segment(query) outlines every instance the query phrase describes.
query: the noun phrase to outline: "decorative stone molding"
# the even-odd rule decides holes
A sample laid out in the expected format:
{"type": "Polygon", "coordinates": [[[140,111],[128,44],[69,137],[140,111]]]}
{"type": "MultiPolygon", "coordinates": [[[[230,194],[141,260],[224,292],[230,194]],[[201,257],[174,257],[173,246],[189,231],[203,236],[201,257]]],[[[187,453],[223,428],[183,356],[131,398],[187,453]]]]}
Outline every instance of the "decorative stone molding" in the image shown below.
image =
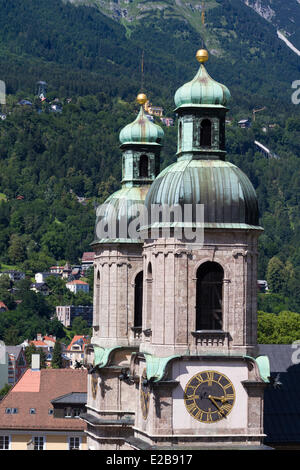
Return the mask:
{"type": "Polygon", "coordinates": [[[192,255],[192,251],[190,250],[184,249],[184,248],[182,249],[177,249],[174,253],[175,256],[180,257],[184,255],[188,256],[186,257],[191,257],[192,255]]]}
{"type": "Polygon", "coordinates": [[[141,339],[142,337],[142,327],[131,327],[131,329],[133,332],[134,339],[141,339]]]}
{"type": "Polygon", "coordinates": [[[192,336],[195,337],[197,346],[213,347],[223,347],[227,345],[229,337],[229,333],[222,330],[201,330],[197,331],[191,332],[192,336]]]}
{"type": "Polygon", "coordinates": [[[131,268],[132,266],[129,262],[124,260],[125,261],[121,261],[117,260],[119,261],[103,261],[98,263],[98,266],[104,267],[103,266],[107,265],[111,267],[111,266],[116,265],[119,267],[125,265],[127,265],[128,268],[131,268]]]}
{"type": "Polygon", "coordinates": [[[147,337],[153,336],[152,335],[152,329],[148,328],[148,329],[143,330],[143,334],[147,337]]]}
{"type": "Polygon", "coordinates": [[[246,257],[248,252],[242,249],[235,249],[233,250],[232,251],[232,255],[234,258],[238,258],[239,256],[246,257]]]}

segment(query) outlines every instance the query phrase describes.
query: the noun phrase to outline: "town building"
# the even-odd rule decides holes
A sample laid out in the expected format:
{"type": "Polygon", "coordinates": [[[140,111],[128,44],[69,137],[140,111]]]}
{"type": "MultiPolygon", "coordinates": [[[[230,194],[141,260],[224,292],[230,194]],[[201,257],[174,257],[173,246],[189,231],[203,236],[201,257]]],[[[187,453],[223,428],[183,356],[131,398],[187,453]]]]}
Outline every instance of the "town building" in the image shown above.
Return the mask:
{"type": "Polygon", "coordinates": [[[81,265],[82,271],[85,272],[91,267],[93,267],[94,262],[95,252],[84,252],[82,256],[81,265]]]}
{"type": "Polygon", "coordinates": [[[72,271],[72,267],[71,267],[70,263],[66,263],[66,264],[63,269],[62,274],[62,278],[65,279],[69,279],[69,275],[70,276],[72,271]]]}
{"type": "Polygon", "coordinates": [[[35,282],[37,283],[32,283],[30,287],[30,290],[35,291],[33,292],[39,293],[43,295],[49,295],[50,291],[50,290],[46,283],[45,282],[39,283],[35,282]]]}
{"type": "Polygon", "coordinates": [[[49,270],[51,274],[60,274],[60,276],[63,272],[64,266],[61,266],[57,265],[55,266],[51,266],[49,270]]]}
{"type": "Polygon", "coordinates": [[[88,344],[90,344],[90,338],[89,336],[79,335],[75,335],[72,340],[71,342],[64,351],[64,355],[69,359],[69,367],[74,368],[76,368],[78,364],[82,364],[84,360],[84,352],[88,344]]]}
{"type": "Polygon", "coordinates": [[[149,115],[153,115],[158,117],[162,117],[164,109],[163,108],[159,106],[155,106],[153,105],[147,100],[148,101],[144,104],[144,108],[147,114],[148,113],[149,115]]]}
{"type": "Polygon", "coordinates": [[[17,383],[9,392],[0,403],[1,420],[0,425],[0,450],[86,450],[85,423],[78,417],[85,409],[87,386],[87,370],[59,369],[40,369],[38,361],[38,356],[36,364],[33,360],[32,368],[28,369],[17,383]]]}
{"type": "Polygon", "coordinates": [[[8,309],[5,303],[1,301],[0,302],[0,313],[7,311],[8,311],[8,309]]]}
{"type": "MultiPolygon", "coordinates": [[[[150,215],[150,207],[178,207],[181,213],[191,207],[186,218],[161,219],[161,213],[145,220],[139,230],[141,237],[121,236],[118,231],[110,238],[98,235],[100,218],[96,219],[96,236],[92,246],[95,250],[94,318],[92,343],[85,348],[85,364],[89,368],[87,410],[83,417],[87,425],[88,448],[101,450],[184,449],[264,449],[263,401],[264,391],[270,382],[270,364],[267,356],[259,353],[257,342],[257,246],[261,232],[256,193],[247,176],[237,167],[226,160],[225,141],[225,120],[230,93],[226,86],[210,78],[204,65],[208,58],[207,50],[199,50],[196,56],[201,65],[194,79],[178,89],[175,95],[176,112],[178,117],[177,161],[157,175],[158,166],[149,174],[150,163],[156,159],[150,150],[161,141],[158,128],[154,129],[141,110],[137,120],[123,129],[120,134],[123,153],[123,182],[136,191],[127,195],[136,202],[141,183],[137,177],[139,172],[152,178],[142,202],[150,215]]],[[[120,199],[114,194],[108,200],[102,216],[109,223],[109,205],[119,208],[120,199]]],[[[120,210],[116,220],[121,222],[120,210]]]]}
{"type": "Polygon", "coordinates": [[[238,126],[241,128],[250,128],[251,126],[251,119],[249,118],[245,119],[243,119],[238,122],[238,126]]]}
{"type": "Polygon", "coordinates": [[[35,274],[35,278],[36,284],[41,284],[45,283],[47,278],[51,276],[60,277],[60,274],[58,273],[52,272],[48,271],[50,272],[39,272],[35,274]]]}
{"type": "Polygon", "coordinates": [[[66,283],[66,288],[68,289],[75,294],[76,294],[80,291],[87,293],[89,292],[89,284],[84,281],[80,280],[74,280],[66,283]]]}
{"type": "Polygon", "coordinates": [[[174,124],[174,120],[173,118],[165,117],[161,117],[160,119],[162,123],[166,125],[168,127],[173,126],[174,124]]]}
{"type": "Polygon", "coordinates": [[[8,271],[4,271],[0,272],[0,276],[7,276],[11,279],[10,280],[14,282],[25,279],[25,273],[17,270],[6,270],[8,271]]]}
{"type": "Polygon", "coordinates": [[[93,319],[93,305],[87,306],[80,306],[68,305],[66,306],[56,306],[56,315],[59,321],[66,327],[71,327],[73,320],[77,317],[79,317],[86,321],[89,327],[93,326],[92,325],[93,319]]]}
{"type": "MultiPolygon", "coordinates": [[[[40,333],[38,333],[35,340],[28,341],[30,345],[31,344],[35,346],[35,347],[43,350],[46,356],[46,365],[47,367],[51,367],[53,351],[56,341],[56,337],[51,335],[47,336],[48,335],[44,336],[40,333]]],[[[66,366],[64,363],[64,367],[66,366]]]]}
{"type": "Polygon", "coordinates": [[[27,369],[28,367],[24,350],[21,346],[6,346],[6,350],[8,357],[8,385],[14,385],[21,377],[27,369]]]}

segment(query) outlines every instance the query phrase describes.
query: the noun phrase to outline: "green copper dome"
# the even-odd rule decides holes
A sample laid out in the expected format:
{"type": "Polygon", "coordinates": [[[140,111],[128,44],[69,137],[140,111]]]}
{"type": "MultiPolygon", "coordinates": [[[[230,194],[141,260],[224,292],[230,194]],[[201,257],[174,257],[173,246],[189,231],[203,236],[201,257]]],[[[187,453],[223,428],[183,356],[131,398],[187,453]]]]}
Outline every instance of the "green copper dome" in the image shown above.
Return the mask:
{"type": "Polygon", "coordinates": [[[255,191],[248,177],[237,167],[231,163],[218,160],[179,160],[161,172],[152,184],[146,198],[145,204],[150,214],[152,204],[173,206],[178,204],[183,208],[184,204],[191,204],[193,208],[193,223],[200,222],[195,219],[195,204],[204,204],[204,222],[206,228],[228,228],[249,229],[254,228],[258,229],[259,221],[258,205],[255,191]]]}
{"type": "Polygon", "coordinates": [[[119,137],[121,144],[139,144],[143,143],[149,145],[160,145],[161,141],[164,137],[164,133],[160,126],[150,121],[145,115],[143,107],[141,105],[140,111],[135,121],[125,126],[121,131],[119,137]]]}
{"type": "Polygon", "coordinates": [[[146,195],[149,189],[149,186],[135,187],[123,187],[114,193],[97,209],[97,213],[95,229],[95,238],[92,244],[105,243],[139,243],[141,240],[129,238],[128,227],[130,223],[136,217],[137,211],[136,213],[137,206],[145,204],[144,203],[146,195]],[[107,233],[103,237],[103,230],[107,233]]]}
{"type": "Polygon", "coordinates": [[[217,82],[211,78],[203,64],[201,64],[196,76],[189,82],[180,87],[175,94],[174,100],[177,108],[184,105],[186,106],[191,105],[217,105],[226,106],[230,98],[230,92],[226,86],[217,82]]]}

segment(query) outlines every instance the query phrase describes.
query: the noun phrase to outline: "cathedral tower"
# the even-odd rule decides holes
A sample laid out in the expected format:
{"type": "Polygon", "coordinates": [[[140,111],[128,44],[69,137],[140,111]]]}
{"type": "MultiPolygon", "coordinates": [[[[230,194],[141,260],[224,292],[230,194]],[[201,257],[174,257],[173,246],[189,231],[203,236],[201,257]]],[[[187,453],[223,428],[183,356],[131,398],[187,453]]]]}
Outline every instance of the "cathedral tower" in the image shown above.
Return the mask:
{"type": "Polygon", "coordinates": [[[215,445],[245,445],[260,446],[263,440],[263,391],[269,375],[268,359],[264,357],[255,359],[256,351],[257,240],[263,229],[259,225],[258,205],[255,190],[246,175],[238,168],[225,160],[225,117],[230,94],[228,88],[209,77],[204,64],[208,58],[207,51],[201,50],[197,54],[200,67],[194,79],[177,90],[175,100],[178,123],[177,161],[158,175],[147,194],[145,204],[149,214],[153,214],[152,208],[172,207],[175,211],[168,222],[159,215],[141,229],[146,235],[143,253],[144,257],[143,334],[139,352],[132,356],[131,373],[135,380],[139,377],[135,422],[135,443],[164,447],[180,445],[204,447],[215,445]],[[176,214],[184,214],[188,207],[190,218],[177,218],[176,214]],[[190,239],[191,229],[203,237],[190,239]]]}
{"type": "Polygon", "coordinates": [[[120,131],[120,137],[122,156],[122,188],[107,199],[104,204],[98,207],[93,246],[95,251],[94,270],[94,293],[93,336],[85,356],[85,362],[89,369],[87,413],[86,417],[89,446],[95,449],[116,448],[120,446],[120,439],[131,433],[130,426],[135,407],[134,396],[127,380],[126,372],[129,368],[131,353],[138,350],[142,331],[143,279],[142,241],[138,236],[133,237],[130,232],[130,224],[136,213],[137,208],[143,205],[148,190],[159,170],[159,159],[162,139],[164,134],[159,126],[149,121],[144,112],[143,105],[147,99],[146,95],[140,94],[137,99],[141,106],[137,118],[120,131]]]}

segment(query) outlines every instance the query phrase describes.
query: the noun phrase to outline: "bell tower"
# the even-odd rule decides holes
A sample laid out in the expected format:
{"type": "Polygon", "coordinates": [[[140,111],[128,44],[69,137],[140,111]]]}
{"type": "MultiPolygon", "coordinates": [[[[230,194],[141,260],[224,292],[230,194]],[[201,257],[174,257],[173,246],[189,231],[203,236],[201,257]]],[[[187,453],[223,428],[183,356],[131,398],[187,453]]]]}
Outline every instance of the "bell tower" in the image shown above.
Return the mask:
{"type": "Polygon", "coordinates": [[[140,108],[137,118],[121,130],[120,137],[122,156],[122,188],[113,194],[98,208],[95,229],[95,238],[92,244],[95,251],[94,267],[93,336],[85,352],[85,363],[89,370],[87,412],[85,416],[89,447],[95,449],[120,449],[124,444],[124,439],[132,434],[132,426],[135,407],[135,396],[132,392],[132,385],[128,377],[131,354],[138,351],[142,332],[143,278],[143,260],[142,251],[143,243],[139,236],[132,236],[129,227],[138,207],[143,206],[146,195],[159,169],[159,157],[164,133],[159,126],[149,121],[144,112],[143,105],[147,100],[146,94],[139,94],[137,98],[140,108]]]}
{"type": "Polygon", "coordinates": [[[135,424],[135,443],[140,442],[141,449],[146,444],[161,447],[178,445],[202,449],[212,445],[261,447],[263,440],[263,392],[269,376],[269,363],[266,357],[256,358],[256,345],[257,240],[263,229],[259,225],[258,205],[255,190],[246,175],[236,166],[225,160],[225,117],[230,94],[228,88],[210,77],[204,65],[208,58],[207,50],[199,50],[196,56],[201,65],[194,79],[180,87],[175,94],[176,111],[178,115],[178,133],[177,162],[167,168],[156,177],[146,197],[145,204],[149,214],[153,205],[179,208],[178,214],[184,214],[187,206],[192,208],[190,220],[171,218],[168,222],[153,218],[140,230],[146,235],[143,250],[144,289],[142,338],[138,353],[132,355],[131,372],[137,383],[137,394],[135,424]],[[185,230],[187,225],[195,231],[202,230],[202,242],[187,239],[185,230]],[[182,230],[180,237],[175,227],[182,230]],[[202,212],[197,210],[198,205],[202,207],[202,212]]]}

